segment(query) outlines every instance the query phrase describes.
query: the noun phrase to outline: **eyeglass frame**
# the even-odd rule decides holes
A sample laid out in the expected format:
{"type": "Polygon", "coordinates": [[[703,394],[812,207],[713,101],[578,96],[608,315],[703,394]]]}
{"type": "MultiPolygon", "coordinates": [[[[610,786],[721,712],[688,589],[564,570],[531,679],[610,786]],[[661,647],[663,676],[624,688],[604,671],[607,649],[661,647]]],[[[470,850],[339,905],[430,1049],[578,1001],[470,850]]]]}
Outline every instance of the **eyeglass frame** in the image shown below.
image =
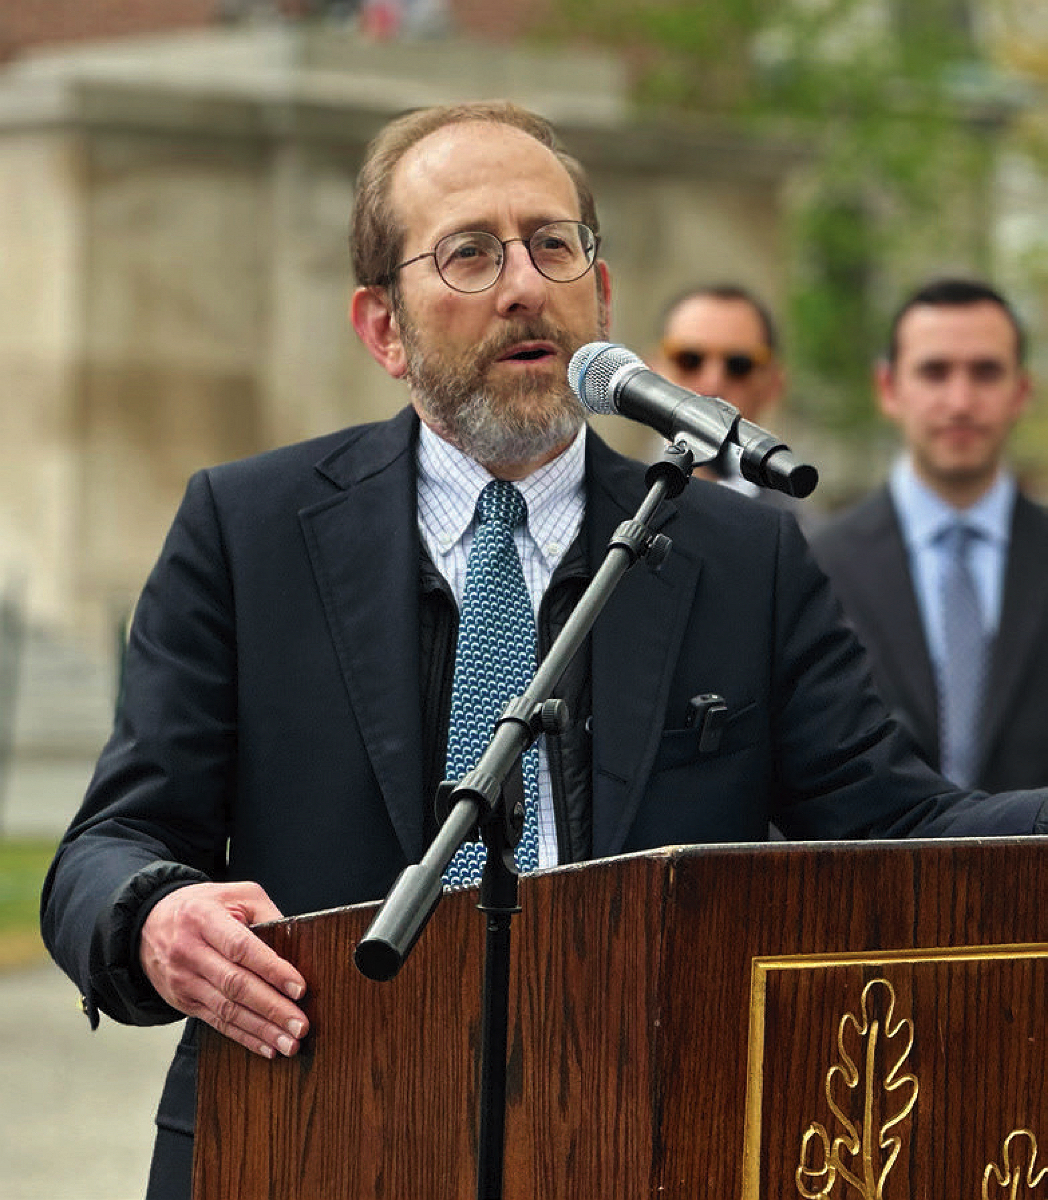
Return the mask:
{"type": "Polygon", "coordinates": [[[465,295],[478,295],[494,287],[502,277],[508,257],[507,246],[514,242],[521,242],[526,249],[530,263],[541,276],[551,282],[570,283],[582,278],[592,269],[597,260],[601,241],[600,235],[584,222],[569,219],[546,222],[537,228],[526,238],[518,236],[502,240],[487,230],[469,230],[453,231],[440,238],[431,250],[412,257],[396,265],[379,282],[384,286],[391,284],[396,274],[405,267],[427,258],[433,258],[436,271],[442,282],[453,291],[465,295]],[[467,290],[457,287],[446,279],[440,267],[437,257],[437,250],[448,238],[473,236],[482,235],[499,244],[501,252],[501,260],[496,274],[491,282],[476,290],[467,290]],[[567,279],[557,279],[548,275],[536,262],[531,244],[532,240],[545,230],[566,224],[587,231],[592,241],[592,253],[585,267],[579,274],[567,279]]]}
{"type": "Polygon", "coordinates": [[[679,370],[689,372],[701,370],[704,359],[710,356],[717,356],[724,364],[726,373],[734,380],[743,380],[749,378],[756,369],[771,362],[774,356],[772,348],[768,346],[760,346],[752,350],[736,350],[705,347],[695,347],[666,339],[660,346],[663,356],[679,370]],[[687,366],[677,360],[684,354],[692,355],[698,360],[694,366],[687,366]],[[731,360],[743,360],[749,364],[741,371],[731,366],[731,360]]]}

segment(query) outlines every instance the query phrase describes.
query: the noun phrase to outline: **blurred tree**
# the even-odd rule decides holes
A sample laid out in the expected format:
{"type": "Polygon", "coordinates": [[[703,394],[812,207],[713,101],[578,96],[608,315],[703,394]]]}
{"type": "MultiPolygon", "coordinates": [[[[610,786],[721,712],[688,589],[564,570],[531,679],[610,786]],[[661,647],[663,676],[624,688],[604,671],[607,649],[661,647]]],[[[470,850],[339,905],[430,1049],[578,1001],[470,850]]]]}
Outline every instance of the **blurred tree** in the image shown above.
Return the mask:
{"type": "MultiPolygon", "coordinates": [[[[812,420],[848,439],[867,439],[873,414],[869,368],[881,347],[887,318],[903,292],[934,270],[994,274],[993,193],[1000,140],[1011,124],[1020,100],[986,47],[984,5],[965,0],[556,0],[548,29],[618,49],[632,66],[635,102],[648,113],[689,113],[731,122],[756,133],[801,136],[815,147],[814,166],[796,189],[788,280],[791,372],[797,385],[797,403],[812,420]]],[[[1030,0],[986,0],[1024,13],[1030,0]]]]}

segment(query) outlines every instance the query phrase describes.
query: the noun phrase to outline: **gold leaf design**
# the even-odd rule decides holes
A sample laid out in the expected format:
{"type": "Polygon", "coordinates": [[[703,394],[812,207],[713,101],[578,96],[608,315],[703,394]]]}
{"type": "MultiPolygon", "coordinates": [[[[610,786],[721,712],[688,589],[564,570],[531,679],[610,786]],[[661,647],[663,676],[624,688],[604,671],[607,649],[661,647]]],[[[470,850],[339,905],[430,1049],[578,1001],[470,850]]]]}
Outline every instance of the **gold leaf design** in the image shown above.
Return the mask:
{"type": "MultiPolygon", "coordinates": [[[[1025,1191],[1021,1194],[1031,1193],[1043,1181],[1048,1180],[1048,1166],[1036,1171],[1038,1146],[1036,1137],[1029,1129],[1018,1129],[1009,1134],[1002,1147],[1002,1162],[1000,1166],[992,1163],[985,1167],[982,1191],[983,1200],[991,1200],[998,1194],[1014,1200],[1020,1195],[1020,1189],[1025,1183],[1025,1191]]],[[[1043,1194],[1048,1195],[1047,1181],[1043,1194]]]]}
{"type": "Polygon", "coordinates": [[[864,1200],[882,1200],[884,1183],[902,1148],[900,1125],[909,1116],[916,1102],[919,1087],[915,1075],[903,1071],[913,1045],[913,1022],[907,1018],[895,1019],[896,995],[889,981],[880,977],[867,984],[861,995],[859,1016],[847,1012],[839,1023],[837,1040],[838,1060],[826,1076],[826,1100],[842,1131],[831,1140],[828,1130],[817,1122],[809,1126],[802,1139],[800,1161],[795,1177],[797,1189],[806,1200],[825,1200],[840,1178],[864,1200]],[[862,1097],[862,1117],[857,1122],[850,1115],[856,1093],[862,1097]]]}

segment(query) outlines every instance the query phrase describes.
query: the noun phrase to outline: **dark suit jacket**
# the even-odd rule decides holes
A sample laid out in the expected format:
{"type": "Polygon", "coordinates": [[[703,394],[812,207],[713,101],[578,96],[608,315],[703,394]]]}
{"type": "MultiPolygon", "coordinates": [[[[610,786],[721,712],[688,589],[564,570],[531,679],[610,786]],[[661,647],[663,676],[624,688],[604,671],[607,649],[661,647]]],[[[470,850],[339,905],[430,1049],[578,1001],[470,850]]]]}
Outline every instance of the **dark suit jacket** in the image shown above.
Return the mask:
{"type": "MultiPolygon", "coordinates": [[[[118,1019],[140,1023],[174,1017],[145,984],[135,961],[136,881],[167,860],[175,870],[259,881],[286,915],[380,898],[401,868],[424,852],[419,641],[420,547],[416,521],[415,416],[408,410],[393,419],[199,473],[193,479],[138,605],[127,650],[123,697],[113,734],[45,885],[43,929],[51,951],[89,1000],[118,1019]]],[[[792,518],[697,479],[658,518],[674,547],[657,575],[640,565],[624,576],[592,634],[592,852],[596,857],[667,844],[762,840],[771,819],[791,837],[1032,832],[1043,794],[976,802],[957,793],[920,763],[868,684],[865,660],[792,518]],[[685,720],[689,698],[704,691],[722,695],[730,710],[719,748],[705,754],[685,720]]],[[[613,453],[591,433],[588,442],[585,536],[596,567],[616,526],[634,515],[645,492],[643,467],[613,453]]],[[[158,1114],[158,1177],[175,1178],[161,1145],[165,1129],[182,1133],[182,1163],[193,1120],[192,1046],[182,1045],[158,1114]]]]}
{"type": "MultiPolygon", "coordinates": [[[[868,650],[876,684],[897,717],[909,727],[925,759],[938,769],[940,758],[934,674],[898,518],[886,486],[828,524],[812,538],[813,549],[839,595],[848,616],[868,650]]],[[[978,786],[992,791],[1048,785],[1048,512],[1020,494],[1014,509],[1004,586],[1000,627],[993,651],[983,735],[979,757],[978,786]]]]}

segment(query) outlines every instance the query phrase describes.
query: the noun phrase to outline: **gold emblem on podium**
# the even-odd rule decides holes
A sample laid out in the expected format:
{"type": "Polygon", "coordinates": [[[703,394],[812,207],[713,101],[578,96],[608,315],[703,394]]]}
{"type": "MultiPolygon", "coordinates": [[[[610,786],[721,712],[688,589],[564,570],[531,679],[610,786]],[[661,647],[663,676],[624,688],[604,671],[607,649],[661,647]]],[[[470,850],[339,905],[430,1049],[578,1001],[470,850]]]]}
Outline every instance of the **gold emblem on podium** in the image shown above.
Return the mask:
{"type": "Polygon", "coordinates": [[[838,1060],[830,1067],[825,1080],[826,1101],[837,1123],[830,1131],[821,1123],[811,1123],[801,1139],[800,1162],[795,1175],[798,1192],[808,1200],[821,1200],[830,1196],[839,1182],[865,1200],[883,1200],[885,1182],[900,1153],[907,1119],[915,1106],[919,1088],[917,1077],[905,1069],[913,1044],[913,1021],[905,1017],[896,1018],[896,994],[889,980],[880,977],[867,984],[861,996],[858,1014],[846,1013],[839,1021],[837,1039],[838,1060]]]}

